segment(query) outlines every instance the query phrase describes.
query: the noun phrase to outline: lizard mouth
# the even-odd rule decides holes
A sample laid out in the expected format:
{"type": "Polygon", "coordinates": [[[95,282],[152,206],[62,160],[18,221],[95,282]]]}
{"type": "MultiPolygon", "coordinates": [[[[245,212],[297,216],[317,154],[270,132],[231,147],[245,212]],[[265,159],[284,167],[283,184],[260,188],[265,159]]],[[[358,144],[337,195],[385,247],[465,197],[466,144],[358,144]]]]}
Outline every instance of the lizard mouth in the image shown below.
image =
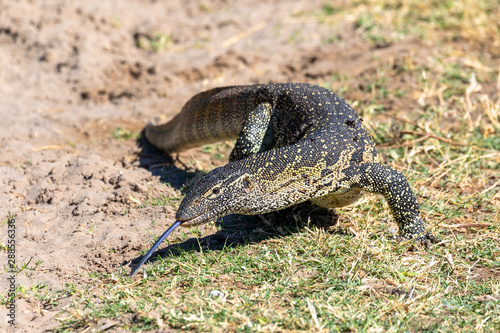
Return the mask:
{"type": "Polygon", "coordinates": [[[215,213],[215,215],[213,211],[207,211],[193,218],[187,219],[180,217],[176,217],[177,220],[182,222],[181,225],[183,227],[191,227],[207,223],[216,220],[220,215],[215,213]]]}

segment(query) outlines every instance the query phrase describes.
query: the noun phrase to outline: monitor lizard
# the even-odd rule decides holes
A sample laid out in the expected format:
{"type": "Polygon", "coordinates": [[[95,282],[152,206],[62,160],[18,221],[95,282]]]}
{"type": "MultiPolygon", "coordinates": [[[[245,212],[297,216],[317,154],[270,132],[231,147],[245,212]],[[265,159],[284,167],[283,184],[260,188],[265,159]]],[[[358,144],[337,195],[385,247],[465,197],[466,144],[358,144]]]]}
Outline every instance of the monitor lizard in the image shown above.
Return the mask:
{"type": "Polygon", "coordinates": [[[354,203],[366,192],[378,193],[385,197],[399,228],[398,240],[411,240],[419,242],[434,242],[438,239],[426,230],[416,198],[405,177],[401,172],[379,162],[374,141],[362,126],[362,120],[351,106],[330,90],[315,85],[299,83],[270,84],[223,87],[203,92],[191,98],[174,118],[166,124],[146,127],[145,136],[152,145],[168,153],[179,152],[193,147],[225,140],[237,139],[228,164],[213,170],[193,184],[182,201],[176,214],[177,221],[166,231],[132,272],[132,276],[164,239],[178,226],[192,226],[209,222],[230,214],[256,215],[281,210],[308,200],[321,207],[332,208],[345,206],[354,203]]]}

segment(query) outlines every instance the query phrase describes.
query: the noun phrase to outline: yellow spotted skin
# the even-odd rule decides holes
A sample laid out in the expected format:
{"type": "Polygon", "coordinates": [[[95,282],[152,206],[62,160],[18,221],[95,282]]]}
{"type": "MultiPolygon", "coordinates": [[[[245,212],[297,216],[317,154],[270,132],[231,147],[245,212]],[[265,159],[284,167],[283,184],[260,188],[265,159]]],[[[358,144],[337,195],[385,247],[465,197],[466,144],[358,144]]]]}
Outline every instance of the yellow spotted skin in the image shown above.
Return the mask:
{"type": "Polygon", "coordinates": [[[388,166],[379,163],[373,140],[362,126],[362,120],[346,102],[329,90],[309,84],[291,83],[225,87],[213,89],[194,96],[175,118],[165,125],[147,127],[145,131],[146,137],[153,145],[169,153],[181,151],[195,146],[230,139],[238,139],[227,165],[213,170],[193,185],[180,205],[176,217],[185,226],[200,224],[231,214],[255,215],[283,209],[308,200],[319,206],[330,208],[346,206],[358,200],[365,191],[381,194],[385,197],[398,224],[401,238],[424,240],[434,236],[426,232],[417,201],[405,177],[399,172],[388,166]]]}

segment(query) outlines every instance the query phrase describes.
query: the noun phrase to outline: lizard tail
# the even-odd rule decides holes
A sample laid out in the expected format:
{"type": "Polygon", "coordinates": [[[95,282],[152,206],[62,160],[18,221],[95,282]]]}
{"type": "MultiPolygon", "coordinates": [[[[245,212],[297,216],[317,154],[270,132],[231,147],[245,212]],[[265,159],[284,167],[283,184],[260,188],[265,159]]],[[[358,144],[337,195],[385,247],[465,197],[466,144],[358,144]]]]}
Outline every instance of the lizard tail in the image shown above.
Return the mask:
{"type": "Polygon", "coordinates": [[[195,96],[185,104],[180,113],[167,123],[162,125],[148,125],[145,130],[145,135],[148,141],[156,147],[168,153],[183,151],[195,147],[220,141],[236,139],[242,128],[244,121],[251,109],[247,107],[252,93],[248,86],[237,86],[233,87],[216,88],[202,93],[195,96]]]}

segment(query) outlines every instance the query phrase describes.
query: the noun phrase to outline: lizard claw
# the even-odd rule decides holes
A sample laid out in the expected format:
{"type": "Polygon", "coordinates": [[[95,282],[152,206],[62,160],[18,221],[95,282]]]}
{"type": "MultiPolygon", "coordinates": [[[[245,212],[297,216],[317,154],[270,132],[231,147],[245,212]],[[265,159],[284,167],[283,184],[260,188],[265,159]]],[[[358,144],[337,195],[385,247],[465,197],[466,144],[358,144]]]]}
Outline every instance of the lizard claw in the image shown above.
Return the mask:
{"type": "Polygon", "coordinates": [[[427,249],[431,248],[432,244],[436,244],[441,242],[441,240],[428,231],[424,233],[415,237],[411,237],[396,236],[395,239],[400,245],[404,245],[410,242],[409,251],[415,251],[423,246],[427,249]]]}

